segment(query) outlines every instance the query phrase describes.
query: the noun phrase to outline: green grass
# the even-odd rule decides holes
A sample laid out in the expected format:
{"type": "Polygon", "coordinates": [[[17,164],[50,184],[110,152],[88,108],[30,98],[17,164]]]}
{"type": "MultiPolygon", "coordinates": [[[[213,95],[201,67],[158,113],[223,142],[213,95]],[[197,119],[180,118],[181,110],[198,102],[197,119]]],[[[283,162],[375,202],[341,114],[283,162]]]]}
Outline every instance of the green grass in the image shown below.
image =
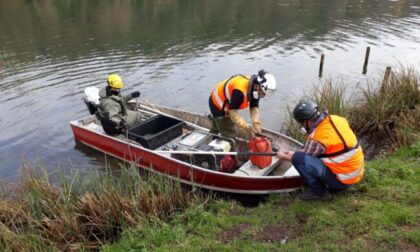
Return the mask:
{"type": "MultiPolygon", "coordinates": [[[[391,156],[378,158],[367,163],[364,179],[348,192],[335,194],[332,202],[307,203],[299,201],[296,193],[272,195],[253,208],[245,207],[235,201],[222,198],[216,199],[213,194],[203,194],[194,188],[183,187],[178,182],[154,175],[141,176],[135,166],[123,167],[117,176],[109,171],[84,177],[77,173],[67,179],[60,170],[54,174],[36,172],[29,163],[24,163],[23,178],[15,184],[0,183],[0,251],[96,250],[101,248],[105,251],[328,251],[417,251],[420,246],[420,146],[419,138],[420,104],[419,74],[411,69],[403,68],[391,75],[389,83],[385,86],[377,85],[364,90],[362,97],[353,104],[344,102],[344,85],[333,85],[330,80],[315,88],[312,95],[321,108],[327,108],[330,113],[348,117],[357,134],[361,134],[374,143],[393,149],[401,148],[391,156]],[[52,175],[59,178],[59,185],[50,182],[52,175]]],[[[289,135],[298,134],[296,125],[291,118],[288,122],[289,135]]]]}
{"type": "Polygon", "coordinates": [[[401,149],[393,155],[368,162],[364,179],[353,189],[347,192],[334,194],[334,201],[309,203],[298,200],[296,193],[269,196],[266,201],[253,208],[245,207],[235,201],[220,199],[210,204],[208,209],[196,204],[165,222],[158,221],[150,222],[140,228],[126,229],[121,240],[114,244],[103,246],[104,251],[303,251],[416,251],[420,246],[420,142],[409,147],[401,149]],[[287,238],[287,243],[281,245],[281,240],[287,238]]]}

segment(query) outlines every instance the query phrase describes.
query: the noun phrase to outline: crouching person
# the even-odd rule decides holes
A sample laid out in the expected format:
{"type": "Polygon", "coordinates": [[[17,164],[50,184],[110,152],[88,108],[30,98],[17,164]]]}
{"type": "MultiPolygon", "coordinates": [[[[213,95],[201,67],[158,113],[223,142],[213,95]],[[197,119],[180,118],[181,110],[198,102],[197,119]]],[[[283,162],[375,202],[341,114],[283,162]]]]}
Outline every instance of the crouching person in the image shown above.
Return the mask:
{"type": "Polygon", "coordinates": [[[101,89],[99,93],[100,98],[100,102],[98,108],[97,115],[101,122],[103,128],[106,133],[111,134],[120,134],[124,130],[140,121],[141,117],[140,112],[136,111],[129,110],[127,107],[127,102],[132,99],[140,96],[140,92],[136,91],[124,96],[120,92],[123,87],[123,83],[121,77],[116,74],[110,74],[107,79],[107,86],[101,89]]]}
{"type": "Polygon", "coordinates": [[[299,195],[299,199],[307,201],[312,200],[327,200],[331,199],[330,191],[341,191],[360,181],[364,172],[364,157],[362,149],[358,142],[356,137],[345,118],[335,115],[330,115],[326,112],[319,112],[318,107],[315,103],[309,100],[299,102],[293,110],[293,118],[303,127],[301,128],[307,135],[307,139],[302,150],[294,152],[292,151],[279,151],[277,155],[280,160],[290,160],[301,176],[305,184],[310,188],[309,192],[299,195]]]}

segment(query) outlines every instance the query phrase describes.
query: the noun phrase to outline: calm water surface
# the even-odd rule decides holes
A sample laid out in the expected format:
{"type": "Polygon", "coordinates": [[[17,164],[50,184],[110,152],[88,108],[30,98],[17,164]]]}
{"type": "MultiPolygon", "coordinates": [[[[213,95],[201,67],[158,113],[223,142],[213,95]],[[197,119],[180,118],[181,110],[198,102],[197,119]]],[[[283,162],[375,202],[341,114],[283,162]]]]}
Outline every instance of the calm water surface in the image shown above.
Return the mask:
{"type": "Polygon", "coordinates": [[[320,54],[325,54],[324,78],[340,79],[350,88],[349,93],[359,86],[366,85],[367,80],[379,76],[387,65],[395,66],[399,63],[420,67],[420,1],[316,0],[295,1],[291,0],[217,0],[205,1],[157,0],[132,1],[94,0],[1,0],[0,8],[0,178],[17,179],[23,159],[36,163],[41,162],[53,171],[58,165],[66,171],[81,168],[86,172],[104,167],[105,156],[75,143],[68,122],[89,114],[81,100],[83,88],[93,85],[103,87],[107,75],[115,72],[123,77],[128,91],[141,90],[142,98],[164,105],[197,112],[208,112],[207,102],[209,94],[217,82],[236,73],[252,74],[263,68],[275,74],[278,80],[279,89],[277,93],[261,102],[263,125],[276,130],[281,128],[281,118],[287,105],[291,105],[317,81],[320,54]],[[361,74],[366,46],[372,47],[367,76],[361,74]]]}

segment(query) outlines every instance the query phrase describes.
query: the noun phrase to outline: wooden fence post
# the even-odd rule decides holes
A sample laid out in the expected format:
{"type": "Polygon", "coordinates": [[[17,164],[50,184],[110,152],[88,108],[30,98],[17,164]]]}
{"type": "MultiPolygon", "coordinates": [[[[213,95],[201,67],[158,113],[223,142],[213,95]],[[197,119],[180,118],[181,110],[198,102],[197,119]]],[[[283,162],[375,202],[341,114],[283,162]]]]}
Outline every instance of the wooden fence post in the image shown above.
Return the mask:
{"type": "Polygon", "coordinates": [[[362,74],[366,74],[367,72],[367,68],[370,52],[370,47],[367,47],[366,50],[364,63],[363,70],[362,74]]]}
{"type": "Polygon", "coordinates": [[[391,67],[389,66],[387,66],[385,71],[384,78],[382,84],[381,90],[384,91],[387,87],[389,82],[389,78],[391,73],[391,67]]]}
{"type": "Polygon", "coordinates": [[[323,71],[323,67],[325,55],[323,54],[321,54],[321,57],[319,69],[319,78],[323,77],[322,76],[323,71]]]}

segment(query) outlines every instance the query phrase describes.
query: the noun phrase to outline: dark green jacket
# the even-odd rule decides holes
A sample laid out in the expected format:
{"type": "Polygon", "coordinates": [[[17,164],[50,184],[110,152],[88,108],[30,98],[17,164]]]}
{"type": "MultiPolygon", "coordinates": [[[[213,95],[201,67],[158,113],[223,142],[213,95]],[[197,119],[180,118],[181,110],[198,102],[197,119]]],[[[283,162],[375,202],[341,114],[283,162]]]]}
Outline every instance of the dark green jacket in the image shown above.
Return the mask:
{"type": "Polygon", "coordinates": [[[98,118],[99,118],[104,129],[108,134],[116,134],[121,133],[121,129],[120,125],[122,120],[126,120],[127,112],[127,102],[133,98],[131,94],[125,96],[120,94],[119,95],[109,94],[106,87],[100,90],[99,94],[100,98],[100,102],[97,113],[98,118]]]}

